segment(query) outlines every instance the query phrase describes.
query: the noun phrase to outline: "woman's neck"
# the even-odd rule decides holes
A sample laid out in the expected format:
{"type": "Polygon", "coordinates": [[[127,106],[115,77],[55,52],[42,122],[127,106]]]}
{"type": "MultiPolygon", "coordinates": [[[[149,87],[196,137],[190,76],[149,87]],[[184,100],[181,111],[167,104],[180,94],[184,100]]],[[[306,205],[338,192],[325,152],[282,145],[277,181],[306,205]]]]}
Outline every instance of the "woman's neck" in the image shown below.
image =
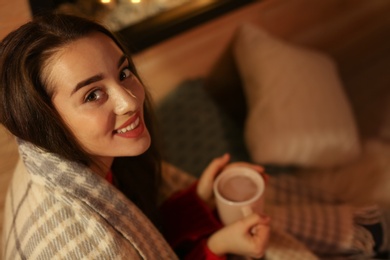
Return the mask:
{"type": "Polygon", "coordinates": [[[104,178],[106,178],[106,176],[110,170],[114,159],[114,157],[100,157],[95,159],[92,165],[90,167],[92,171],[96,173],[100,176],[104,178]]]}

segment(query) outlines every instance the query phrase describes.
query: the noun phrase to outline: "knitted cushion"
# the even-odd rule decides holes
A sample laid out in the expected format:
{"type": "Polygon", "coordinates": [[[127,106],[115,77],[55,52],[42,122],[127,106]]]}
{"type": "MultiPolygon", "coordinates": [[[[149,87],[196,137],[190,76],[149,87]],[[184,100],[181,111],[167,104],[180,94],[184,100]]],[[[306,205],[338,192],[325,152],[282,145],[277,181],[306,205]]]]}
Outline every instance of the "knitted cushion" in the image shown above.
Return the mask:
{"type": "Polygon", "coordinates": [[[233,161],[238,160],[249,160],[243,141],[242,134],[242,129],[223,111],[219,108],[206,92],[203,86],[203,80],[198,79],[196,80],[189,80],[182,83],[165,98],[159,104],[157,108],[157,117],[163,145],[164,159],[178,167],[196,176],[199,176],[212,159],[227,152],[231,154],[233,161]]]}

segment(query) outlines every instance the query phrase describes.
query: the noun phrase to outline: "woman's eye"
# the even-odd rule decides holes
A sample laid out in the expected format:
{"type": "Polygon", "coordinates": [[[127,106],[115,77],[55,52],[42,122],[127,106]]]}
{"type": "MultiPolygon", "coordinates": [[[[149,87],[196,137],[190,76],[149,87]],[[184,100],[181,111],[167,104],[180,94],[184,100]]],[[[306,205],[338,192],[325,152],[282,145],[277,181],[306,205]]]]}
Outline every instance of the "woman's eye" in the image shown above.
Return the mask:
{"type": "Polygon", "coordinates": [[[129,68],[125,68],[121,71],[120,75],[120,79],[121,81],[131,76],[132,73],[130,69],[129,68]]]}
{"type": "Polygon", "coordinates": [[[102,90],[98,89],[99,90],[95,90],[91,92],[86,96],[85,101],[86,102],[91,102],[96,101],[101,99],[105,94],[102,90]]]}

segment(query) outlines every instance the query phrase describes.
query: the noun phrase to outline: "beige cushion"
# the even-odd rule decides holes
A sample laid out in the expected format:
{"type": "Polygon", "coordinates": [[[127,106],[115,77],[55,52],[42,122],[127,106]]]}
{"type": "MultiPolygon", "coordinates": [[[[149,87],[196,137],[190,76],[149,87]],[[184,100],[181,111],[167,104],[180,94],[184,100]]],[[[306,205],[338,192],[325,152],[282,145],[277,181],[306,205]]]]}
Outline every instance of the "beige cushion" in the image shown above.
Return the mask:
{"type": "Polygon", "coordinates": [[[244,84],[244,89],[248,105],[248,114],[245,125],[245,141],[251,157],[255,162],[282,165],[296,165],[308,167],[329,167],[344,164],[354,159],[359,155],[361,150],[358,135],[350,105],[347,101],[334,63],[330,57],[318,52],[293,45],[276,38],[259,28],[247,24],[240,27],[236,35],[234,45],[234,56],[244,84]]]}

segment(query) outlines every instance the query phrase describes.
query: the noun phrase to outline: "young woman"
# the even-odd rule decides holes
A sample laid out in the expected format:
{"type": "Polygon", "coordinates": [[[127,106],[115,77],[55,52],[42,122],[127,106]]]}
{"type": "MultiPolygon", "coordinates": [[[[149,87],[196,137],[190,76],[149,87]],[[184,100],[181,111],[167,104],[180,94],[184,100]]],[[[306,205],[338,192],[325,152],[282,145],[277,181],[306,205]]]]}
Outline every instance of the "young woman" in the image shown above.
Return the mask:
{"type": "MultiPolygon", "coordinates": [[[[23,162],[18,165],[8,192],[6,204],[2,252],[5,259],[174,259],[178,257],[191,259],[224,259],[228,253],[260,258],[264,253],[269,235],[269,218],[253,214],[234,224],[222,227],[213,213],[212,180],[223,168],[228,166],[229,156],[225,155],[212,161],[198,182],[186,190],[171,197],[160,208],[157,204],[159,186],[161,182],[161,163],[153,135],[150,99],[138,76],[129,54],[114,36],[103,27],[93,22],[72,16],[60,15],[46,15],[26,24],[8,35],[0,45],[0,121],[18,140],[20,154],[23,162]],[[255,226],[257,231],[254,235],[250,232],[255,226]]],[[[246,164],[260,172],[264,171],[260,166],[246,164]]]]}

